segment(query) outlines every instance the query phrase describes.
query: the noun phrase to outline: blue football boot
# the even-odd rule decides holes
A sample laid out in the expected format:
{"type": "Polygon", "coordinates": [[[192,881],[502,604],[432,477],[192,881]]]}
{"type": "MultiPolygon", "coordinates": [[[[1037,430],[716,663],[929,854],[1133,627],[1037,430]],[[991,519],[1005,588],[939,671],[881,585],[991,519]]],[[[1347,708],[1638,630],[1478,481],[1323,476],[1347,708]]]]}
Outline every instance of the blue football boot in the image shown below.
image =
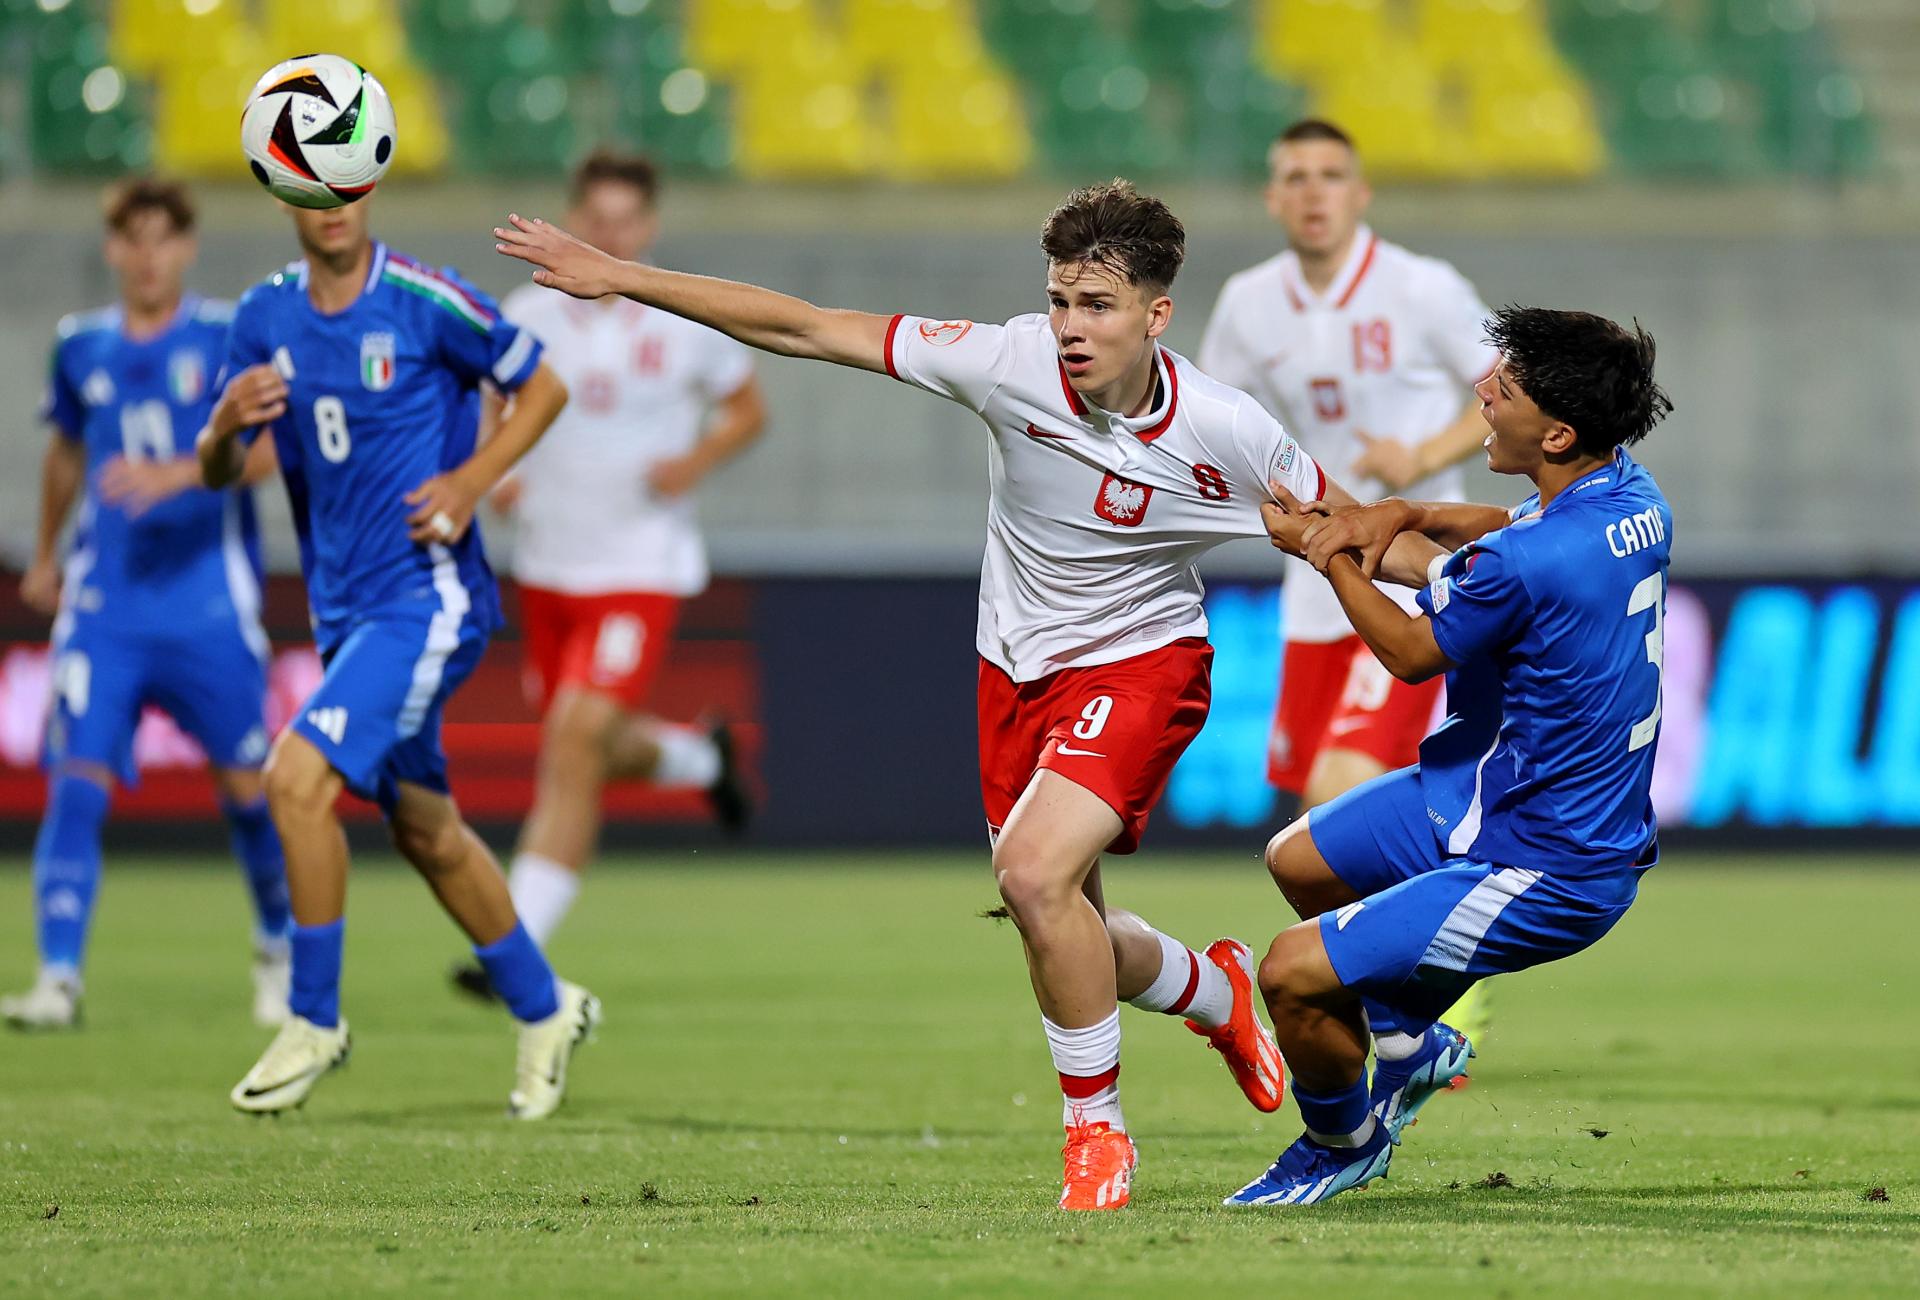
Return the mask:
{"type": "Polygon", "coordinates": [[[1384,1123],[1376,1123],[1374,1132],[1367,1142],[1355,1148],[1326,1147],[1303,1134],[1265,1173],[1223,1201],[1226,1206],[1302,1206],[1316,1203],[1386,1175],[1394,1144],[1384,1123]]]}
{"type": "Polygon", "coordinates": [[[1477,1054],[1467,1037],[1446,1025],[1437,1023],[1428,1030],[1419,1049],[1410,1057],[1397,1061],[1376,1060],[1370,1095],[1371,1111],[1396,1143],[1431,1097],[1450,1088],[1456,1080],[1466,1077],[1469,1060],[1477,1054]]]}

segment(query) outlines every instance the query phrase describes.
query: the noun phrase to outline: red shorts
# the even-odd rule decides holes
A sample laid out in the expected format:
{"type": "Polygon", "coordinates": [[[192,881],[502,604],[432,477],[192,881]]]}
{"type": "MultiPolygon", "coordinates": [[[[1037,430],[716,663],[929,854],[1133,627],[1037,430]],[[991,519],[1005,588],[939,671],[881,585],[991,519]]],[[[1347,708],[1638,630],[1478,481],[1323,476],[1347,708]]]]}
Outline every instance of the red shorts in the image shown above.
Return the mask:
{"type": "Polygon", "coordinates": [[[1417,762],[1419,744],[1429,732],[1444,685],[1440,677],[1415,686],[1394,679],[1357,635],[1326,643],[1286,642],[1281,693],[1269,747],[1269,782],[1293,794],[1303,793],[1318,755],[1328,749],[1352,750],[1370,756],[1390,770],[1417,762]]]}
{"type": "Polygon", "coordinates": [[[982,660],[978,688],[979,747],[983,802],[990,829],[996,836],[1038,769],[1052,770],[1096,794],[1122,818],[1122,830],[1107,851],[1133,853],[1177,760],[1204,724],[1208,712],[1212,647],[1200,638],[1186,638],[1138,656],[1103,665],[1065,669],[1028,683],[1016,683],[1002,669],[982,660]]]}
{"type": "Polygon", "coordinates": [[[526,650],[523,681],[528,698],[543,714],[563,685],[579,686],[616,698],[629,710],[644,706],[664,659],[679,612],[679,597],[656,593],[563,594],[522,585],[520,592],[526,650]]]}

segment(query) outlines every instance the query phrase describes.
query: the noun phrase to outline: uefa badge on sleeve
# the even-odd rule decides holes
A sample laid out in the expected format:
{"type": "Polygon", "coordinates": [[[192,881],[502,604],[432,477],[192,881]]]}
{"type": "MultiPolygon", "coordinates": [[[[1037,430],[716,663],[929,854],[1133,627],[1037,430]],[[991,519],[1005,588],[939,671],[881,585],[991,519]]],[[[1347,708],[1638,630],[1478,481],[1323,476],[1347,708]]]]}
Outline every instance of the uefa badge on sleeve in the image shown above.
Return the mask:
{"type": "Polygon", "coordinates": [[[366,389],[375,392],[385,391],[393,385],[396,369],[396,350],[395,337],[391,333],[375,332],[362,335],[361,366],[363,384],[366,389]]]}

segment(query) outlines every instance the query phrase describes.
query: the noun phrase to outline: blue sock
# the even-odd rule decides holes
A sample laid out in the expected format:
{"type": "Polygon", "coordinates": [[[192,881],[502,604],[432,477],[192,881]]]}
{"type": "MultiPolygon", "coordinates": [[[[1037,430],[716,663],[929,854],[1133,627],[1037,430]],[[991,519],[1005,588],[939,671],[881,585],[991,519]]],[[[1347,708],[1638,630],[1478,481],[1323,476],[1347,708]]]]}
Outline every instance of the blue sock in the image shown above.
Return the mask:
{"type": "Polygon", "coordinates": [[[1306,1128],[1317,1140],[1333,1139],[1332,1145],[1354,1145],[1353,1137],[1369,1124],[1369,1086],[1363,1070],[1360,1078],[1349,1087],[1323,1093],[1312,1092],[1297,1085],[1293,1088],[1293,1095],[1306,1128]]]}
{"type": "Polygon", "coordinates": [[[559,1009],[557,982],[547,960],[522,924],[517,921],[514,929],[494,944],[474,947],[475,955],[486,970],[493,986],[516,1019],[526,1022],[542,1020],[559,1009]]]}
{"type": "Polygon", "coordinates": [[[343,953],[344,917],[329,924],[316,926],[291,925],[291,983],[289,1007],[293,1013],[320,1027],[333,1028],[339,1024],[339,994],[343,953]]]}
{"type": "Polygon", "coordinates": [[[231,848],[246,876],[253,900],[258,934],[264,941],[284,940],[291,924],[290,908],[282,847],[263,798],[251,803],[237,804],[223,801],[223,811],[229,824],[231,848]]]}
{"type": "Polygon", "coordinates": [[[102,785],[81,776],[57,773],[51,778],[47,807],[34,846],[34,881],[40,953],[44,965],[70,968],[77,975],[84,958],[86,942],[101,871],[101,833],[111,795],[102,785]]]}

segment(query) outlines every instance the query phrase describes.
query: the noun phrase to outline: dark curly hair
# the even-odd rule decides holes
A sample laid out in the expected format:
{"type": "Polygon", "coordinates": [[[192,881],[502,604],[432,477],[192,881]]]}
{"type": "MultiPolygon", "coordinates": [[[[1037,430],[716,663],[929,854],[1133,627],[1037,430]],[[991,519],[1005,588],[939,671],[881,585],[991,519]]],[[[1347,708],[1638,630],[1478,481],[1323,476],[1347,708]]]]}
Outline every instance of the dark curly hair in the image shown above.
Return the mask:
{"type": "Polygon", "coordinates": [[[1488,324],[1486,338],[1503,356],[1508,375],[1547,416],[1573,428],[1580,449],[1594,456],[1607,456],[1617,447],[1639,442],[1674,406],[1654,377],[1656,347],[1654,338],[1634,320],[1632,331],[1596,314],[1509,305],[1496,312],[1488,324]]]}
{"type": "Polygon", "coordinates": [[[1161,292],[1170,287],[1184,260],[1185,231],[1181,222],[1160,199],[1138,193],[1131,181],[1117,178],[1107,183],[1074,190],[1047,218],[1041,231],[1041,246],[1050,262],[1067,265],[1091,263],[1106,267],[1135,287],[1149,286],[1161,292]]]}

